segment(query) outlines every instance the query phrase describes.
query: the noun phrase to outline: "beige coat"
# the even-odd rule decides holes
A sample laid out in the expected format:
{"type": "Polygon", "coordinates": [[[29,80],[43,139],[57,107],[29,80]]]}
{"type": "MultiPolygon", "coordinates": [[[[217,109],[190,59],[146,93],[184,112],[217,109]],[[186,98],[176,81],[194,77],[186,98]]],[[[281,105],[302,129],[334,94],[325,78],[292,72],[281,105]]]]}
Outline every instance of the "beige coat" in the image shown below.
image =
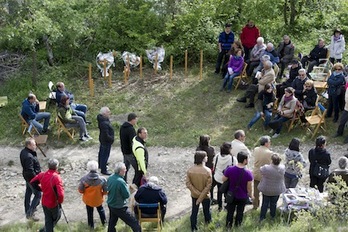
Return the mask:
{"type": "Polygon", "coordinates": [[[243,142],[237,139],[235,139],[231,142],[232,148],[231,153],[233,157],[237,157],[237,154],[241,151],[243,151],[247,153],[249,158],[251,153],[250,151],[243,142]]]}
{"type": "Polygon", "coordinates": [[[193,198],[197,198],[197,202],[202,202],[205,198],[209,198],[209,194],[212,183],[212,178],[211,169],[207,168],[205,165],[199,164],[201,165],[195,165],[192,167],[187,171],[186,184],[187,188],[191,191],[191,195],[193,198]]]}
{"type": "Polygon", "coordinates": [[[277,110],[278,110],[278,112],[282,111],[285,113],[282,116],[289,118],[292,118],[296,107],[297,98],[293,97],[294,98],[286,103],[284,103],[284,99],[285,95],[282,96],[284,97],[282,97],[277,110]]]}
{"type": "Polygon", "coordinates": [[[262,177],[260,171],[260,167],[264,166],[262,165],[270,164],[271,162],[271,157],[273,153],[270,149],[265,146],[259,146],[261,147],[256,147],[253,152],[254,162],[254,167],[253,171],[254,179],[258,181],[260,181],[262,177]]]}
{"type": "Polygon", "coordinates": [[[258,92],[260,92],[265,89],[264,88],[266,84],[270,84],[274,82],[276,77],[275,78],[275,73],[273,69],[271,68],[267,70],[263,70],[261,73],[261,77],[258,82],[258,92]]]}

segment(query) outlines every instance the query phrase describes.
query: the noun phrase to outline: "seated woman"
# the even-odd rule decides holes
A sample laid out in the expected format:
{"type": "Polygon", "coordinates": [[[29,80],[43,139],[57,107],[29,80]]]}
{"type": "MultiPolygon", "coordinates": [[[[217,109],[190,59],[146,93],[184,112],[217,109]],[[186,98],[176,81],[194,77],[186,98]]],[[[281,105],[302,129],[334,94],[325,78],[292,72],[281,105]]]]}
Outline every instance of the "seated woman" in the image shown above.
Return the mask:
{"type": "Polygon", "coordinates": [[[272,85],[270,84],[265,84],[265,89],[261,91],[258,95],[258,98],[256,104],[256,112],[254,116],[247,126],[248,129],[252,129],[251,128],[261,117],[265,117],[264,128],[266,129],[271,119],[272,114],[272,110],[275,98],[272,85]]]}
{"type": "MultiPolygon", "coordinates": [[[[228,61],[230,61],[232,57],[236,55],[237,51],[237,50],[241,50],[242,52],[241,56],[244,58],[244,53],[245,55],[244,49],[241,42],[237,40],[232,44],[231,48],[227,54],[225,55],[228,56],[228,61]]],[[[230,62],[227,62],[222,68],[222,78],[224,78],[227,73],[228,63],[230,62]]]]}
{"type": "Polygon", "coordinates": [[[86,141],[93,138],[88,135],[88,134],[85,121],[84,120],[81,116],[78,116],[70,106],[69,101],[69,97],[65,95],[62,95],[60,103],[58,107],[58,116],[67,127],[71,126],[70,127],[78,125],[80,129],[80,133],[79,131],[80,137],[79,141],[86,141]]]}
{"type": "Polygon", "coordinates": [[[340,176],[342,179],[346,184],[348,187],[348,168],[347,170],[348,159],[345,157],[343,156],[339,158],[338,164],[339,168],[334,170],[334,171],[330,173],[330,175],[328,179],[328,183],[336,183],[335,176],[340,176]]]}
{"type": "Polygon", "coordinates": [[[233,83],[233,80],[235,77],[240,75],[243,69],[244,61],[243,57],[242,56],[242,50],[238,49],[237,48],[236,55],[233,55],[229,61],[228,66],[228,70],[224,78],[222,88],[221,86],[220,91],[223,91],[227,84],[228,82],[228,91],[226,92],[231,92],[233,83]]]}
{"type": "Polygon", "coordinates": [[[285,89],[285,93],[282,98],[277,109],[277,114],[274,119],[274,120],[269,123],[270,127],[276,131],[272,137],[273,138],[277,138],[280,134],[280,132],[282,128],[283,123],[287,121],[292,118],[295,111],[297,100],[294,95],[294,90],[292,87],[288,87],[285,89]]]}

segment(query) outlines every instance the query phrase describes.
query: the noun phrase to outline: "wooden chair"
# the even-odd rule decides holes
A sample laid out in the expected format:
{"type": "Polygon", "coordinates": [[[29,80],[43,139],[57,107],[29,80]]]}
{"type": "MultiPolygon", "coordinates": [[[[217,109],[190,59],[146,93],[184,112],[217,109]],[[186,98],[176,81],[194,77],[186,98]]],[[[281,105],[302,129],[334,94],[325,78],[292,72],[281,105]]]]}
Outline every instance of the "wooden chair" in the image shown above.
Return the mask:
{"type": "Polygon", "coordinates": [[[53,88],[54,85],[52,81],[49,81],[48,86],[48,88],[50,92],[48,97],[49,103],[50,104],[54,104],[55,106],[56,102],[56,93],[53,88]]]}
{"type": "Polygon", "coordinates": [[[249,81],[246,71],[248,64],[246,63],[244,63],[242,72],[241,73],[239,76],[234,77],[235,89],[236,90],[239,86],[242,80],[243,81],[246,83],[249,83],[249,81]]]}
{"type": "Polygon", "coordinates": [[[37,129],[33,124],[31,124],[28,129],[27,131],[30,136],[31,137],[35,139],[36,145],[37,147],[43,155],[45,158],[46,156],[46,155],[42,148],[40,147],[46,145],[48,137],[48,135],[41,135],[37,129]]]}
{"type": "Polygon", "coordinates": [[[29,127],[29,125],[20,113],[19,115],[20,120],[21,118],[21,127],[22,135],[24,135],[29,127]]]}
{"type": "Polygon", "coordinates": [[[74,140],[74,136],[76,131],[76,127],[66,127],[64,123],[63,123],[59,117],[58,115],[56,119],[57,127],[58,141],[60,138],[60,136],[61,132],[65,132],[68,136],[70,139],[74,140]]]}
{"type": "Polygon", "coordinates": [[[278,65],[275,63],[274,65],[273,63],[273,68],[275,73],[275,77],[277,77],[279,73],[280,70],[278,65]]]}
{"type": "Polygon", "coordinates": [[[308,123],[307,131],[308,130],[312,135],[311,139],[312,138],[315,136],[319,129],[320,128],[326,131],[326,125],[325,118],[327,111],[321,104],[318,104],[316,108],[315,108],[310,116],[305,117],[308,123]],[[310,128],[314,126],[314,128],[312,129],[310,128]]]}
{"type": "Polygon", "coordinates": [[[299,122],[300,124],[301,118],[301,114],[304,114],[304,109],[302,105],[303,104],[298,101],[300,100],[297,100],[295,110],[293,114],[293,116],[290,120],[288,126],[288,132],[290,132],[299,122]]]}
{"type": "Polygon", "coordinates": [[[148,204],[144,203],[140,203],[135,207],[137,207],[138,217],[139,222],[143,232],[145,230],[142,225],[142,223],[146,222],[150,222],[157,223],[157,227],[156,227],[158,232],[161,231],[162,225],[161,212],[160,203],[154,203],[148,204]],[[142,213],[141,209],[151,209],[156,209],[157,213],[152,215],[142,213]]]}

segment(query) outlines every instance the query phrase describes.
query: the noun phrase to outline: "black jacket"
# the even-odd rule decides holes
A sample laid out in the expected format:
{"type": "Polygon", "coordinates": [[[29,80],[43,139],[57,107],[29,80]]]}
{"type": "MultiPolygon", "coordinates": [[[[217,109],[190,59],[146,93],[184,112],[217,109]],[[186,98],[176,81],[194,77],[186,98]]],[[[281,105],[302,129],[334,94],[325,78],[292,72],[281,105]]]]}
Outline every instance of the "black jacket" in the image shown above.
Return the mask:
{"type": "Polygon", "coordinates": [[[323,59],[327,58],[327,55],[328,49],[324,47],[320,48],[319,45],[316,45],[312,51],[310,53],[310,60],[314,60],[319,61],[319,59],[323,59]]]}
{"type": "Polygon", "coordinates": [[[120,135],[121,149],[123,154],[132,154],[132,141],[135,136],[136,136],[136,132],[132,124],[128,122],[124,122],[120,129],[120,135]]]}
{"type": "Polygon", "coordinates": [[[37,158],[37,154],[36,152],[29,149],[30,148],[25,148],[21,151],[20,156],[20,160],[23,170],[22,174],[24,178],[27,182],[30,182],[32,178],[36,176],[37,174],[41,172],[41,168],[39,162],[37,158]]]}
{"type": "Polygon", "coordinates": [[[331,159],[330,154],[326,149],[317,147],[316,148],[312,148],[309,152],[309,160],[310,164],[309,171],[310,176],[314,175],[313,174],[314,168],[316,164],[316,163],[329,166],[331,163],[331,159]]]}
{"type": "Polygon", "coordinates": [[[307,106],[314,107],[315,107],[315,105],[318,95],[317,97],[317,92],[315,88],[314,89],[314,85],[310,90],[306,89],[303,93],[303,96],[306,96],[306,98],[304,98],[304,100],[307,104],[307,106]]]}
{"type": "Polygon", "coordinates": [[[109,118],[105,117],[100,114],[98,116],[97,114],[98,127],[100,131],[99,138],[100,143],[103,144],[112,144],[114,141],[114,130],[110,122],[109,118]]]}
{"type": "MultiPolygon", "coordinates": [[[[147,183],[142,186],[141,186],[137,192],[134,197],[137,202],[140,203],[158,203],[158,201],[163,209],[167,203],[167,199],[166,195],[160,187],[154,184],[150,183],[147,183]]],[[[151,209],[147,211],[144,211],[144,213],[151,214],[153,214],[157,212],[152,212],[151,209]]]]}

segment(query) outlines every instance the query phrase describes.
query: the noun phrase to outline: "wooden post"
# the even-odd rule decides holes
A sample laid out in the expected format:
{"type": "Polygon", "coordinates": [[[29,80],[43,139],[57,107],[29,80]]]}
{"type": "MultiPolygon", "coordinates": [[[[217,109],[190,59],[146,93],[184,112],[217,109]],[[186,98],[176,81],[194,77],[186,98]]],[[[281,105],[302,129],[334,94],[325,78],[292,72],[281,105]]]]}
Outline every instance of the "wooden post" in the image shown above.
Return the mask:
{"type": "Polygon", "coordinates": [[[188,76],[188,52],[189,51],[185,50],[185,78],[189,77],[188,76]]]}
{"type": "Polygon", "coordinates": [[[170,80],[172,80],[173,72],[173,57],[171,54],[170,59],[170,80]]]}
{"type": "Polygon", "coordinates": [[[140,56],[140,65],[139,63],[140,67],[140,79],[141,79],[143,75],[142,70],[142,56],[140,56]]]}
{"type": "Polygon", "coordinates": [[[123,70],[124,76],[124,80],[125,84],[128,84],[127,73],[127,66],[124,66],[124,72],[123,70]]]}
{"type": "Polygon", "coordinates": [[[200,50],[200,80],[202,80],[203,70],[203,50],[200,50]]]}
{"type": "Polygon", "coordinates": [[[156,53],[155,60],[155,64],[154,62],[155,66],[154,73],[157,74],[158,65],[157,67],[158,59],[158,53],[156,53]]]}
{"type": "Polygon", "coordinates": [[[106,59],[104,59],[103,64],[104,78],[105,82],[106,80],[106,65],[107,63],[106,59]]]}
{"type": "Polygon", "coordinates": [[[112,71],[110,68],[109,70],[108,82],[110,89],[112,86],[112,71]]]}

